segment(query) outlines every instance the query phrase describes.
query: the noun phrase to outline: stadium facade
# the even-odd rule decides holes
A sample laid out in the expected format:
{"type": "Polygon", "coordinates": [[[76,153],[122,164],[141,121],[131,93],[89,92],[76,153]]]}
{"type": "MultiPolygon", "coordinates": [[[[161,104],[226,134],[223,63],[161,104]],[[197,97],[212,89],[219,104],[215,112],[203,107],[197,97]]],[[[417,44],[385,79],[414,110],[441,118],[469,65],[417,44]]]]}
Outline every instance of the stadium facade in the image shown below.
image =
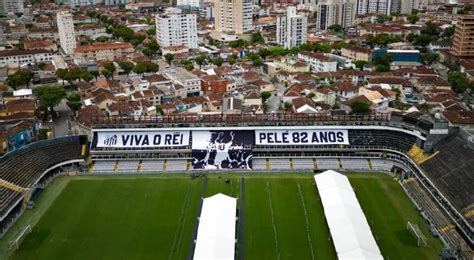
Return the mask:
{"type": "Polygon", "coordinates": [[[374,171],[387,172],[398,178],[400,183],[414,203],[434,228],[445,245],[454,251],[471,252],[474,240],[474,198],[471,190],[474,185],[472,174],[474,170],[474,138],[461,128],[448,126],[447,122],[426,120],[398,114],[379,114],[359,116],[337,116],[325,117],[297,114],[280,114],[254,115],[241,114],[237,115],[188,115],[138,118],[108,117],[93,118],[93,124],[89,137],[81,136],[54,139],[33,144],[10,153],[1,158],[0,163],[3,184],[0,188],[0,218],[3,235],[23,211],[26,200],[56,174],[71,169],[80,174],[96,174],[180,172],[197,173],[224,171],[264,172],[269,171],[300,171],[317,172],[330,169],[341,171],[374,171]]]}

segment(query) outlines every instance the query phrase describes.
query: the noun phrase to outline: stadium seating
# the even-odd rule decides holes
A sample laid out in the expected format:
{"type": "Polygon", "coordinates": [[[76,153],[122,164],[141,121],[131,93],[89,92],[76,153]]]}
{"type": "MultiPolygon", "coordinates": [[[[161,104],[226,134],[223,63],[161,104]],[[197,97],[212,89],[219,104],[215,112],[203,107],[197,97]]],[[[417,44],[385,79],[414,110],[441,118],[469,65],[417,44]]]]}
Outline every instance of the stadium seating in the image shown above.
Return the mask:
{"type": "Polygon", "coordinates": [[[170,160],[168,159],[166,163],[166,171],[164,172],[182,172],[186,171],[187,166],[187,162],[186,160],[174,159],[170,160]]]}
{"type": "MultiPolygon", "coordinates": [[[[420,165],[426,175],[433,181],[435,185],[451,202],[462,214],[466,214],[474,208],[474,193],[471,191],[474,186],[474,151],[469,148],[460,133],[457,133],[440,142],[434,149],[440,152],[435,156],[420,165]]],[[[474,215],[465,216],[471,224],[474,224],[474,215]]]]}
{"type": "Polygon", "coordinates": [[[86,142],[78,136],[72,137],[60,138],[37,142],[32,145],[26,146],[2,157],[0,163],[0,177],[5,180],[22,187],[29,187],[36,183],[43,173],[49,168],[62,162],[75,159],[81,159],[85,158],[81,154],[82,146],[80,145],[86,142]]]}
{"type": "Polygon", "coordinates": [[[392,148],[403,151],[408,151],[413,145],[416,141],[416,137],[412,135],[400,132],[395,131],[383,130],[361,130],[351,129],[349,132],[349,141],[352,146],[383,146],[392,148]]]}
{"type": "Polygon", "coordinates": [[[317,159],[316,160],[317,164],[317,168],[321,170],[328,170],[326,169],[339,170],[340,168],[339,161],[335,158],[319,158],[317,159]]]}
{"type": "Polygon", "coordinates": [[[164,160],[143,160],[141,166],[141,172],[145,173],[156,172],[163,172],[164,160]]]}
{"type": "Polygon", "coordinates": [[[393,162],[382,159],[371,159],[372,169],[374,171],[382,171],[389,172],[392,170],[393,166],[393,162]]]}
{"type": "Polygon", "coordinates": [[[139,161],[135,160],[122,160],[124,161],[119,161],[118,170],[119,173],[136,173],[138,169],[139,161]]]}
{"type": "Polygon", "coordinates": [[[111,173],[115,171],[116,161],[96,161],[93,168],[93,172],[96,173],[111,173]]]}
{"type": "Polygon", "coordinates": [[[344,169],[348,170],[359,171],[357,170],[365,171],[370,170],[369,163],[368,165],[368,160],[364,158],[359,158],[361,159],[341,159],[341,163],[344,169]]]}
{"type": "Polygon", "coordinates": [[[271,170],[282,171],[290,171],[291,169],[291,167],[290,162],[288,158],[271,158],[269,161],[271,170]]]}
{"type": "Polygon", "coordinates": [[[292,158],[293,164],[293,169],[296,171],[301,171],[310,170],[312,171],[314,167],[313,166],[313,159],[311,158],[294,158],[293,160],[292,158]]]}
{"type": "Polygon", "coordinates": [[[264,158],[253,158],[252,162],[252,166],[254,170],[259,171],[266,171],[266,159],[264,158]]]}
{"type": "MultiPolygon", "coordinates": [[[[74,160],[84,159],[84,148],[88,139],[84,136],[71,136],[41,141],[23,147],[6,154],[0,158],[0,178],[17,186],[24,188],[34,188],[43,178],[47,170],[63,162],[74,160]]],[[[0,214],[1,228],[6,229],[8,225],[3,221],[10,217],[6,214],[15,206],[21,208],[21,205],[16,204],[22,197],[21,193],[6,188],[0,187],[0,214]]]]}
{"type": "Polygon", "coordinates": [[[425,218],[431,223],[438,233],[446,242],[452,249],[456,249],[458,246],[458,241],[462,240],[459,236],[459,234],[455,231],[455,227],[446,214],[441,210],[438,207],[431,197],[421,186],[417,179],[413,178],[402,182],[402,185],[407,192],[409,196],[415,203],[423,213],[425,218]]]}

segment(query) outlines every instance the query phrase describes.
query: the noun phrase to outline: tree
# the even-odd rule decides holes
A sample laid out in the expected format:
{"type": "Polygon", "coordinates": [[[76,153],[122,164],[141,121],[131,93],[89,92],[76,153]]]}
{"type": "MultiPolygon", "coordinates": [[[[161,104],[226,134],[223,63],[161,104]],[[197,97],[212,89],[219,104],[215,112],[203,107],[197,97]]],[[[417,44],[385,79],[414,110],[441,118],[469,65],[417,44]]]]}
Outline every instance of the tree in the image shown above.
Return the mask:
{"type": "Polygon", "coordinates": [[[284,106],[285,111],[289,111],[288,112],[293,110],[293,104],[289,102],[285,102],[284,105],[284,106]]]}
{"type": "Polygon", "coordinates": [[[416,23],[419,19],[419,18],[416,14],[412,14],[407,17],[408,21],[412,24],[416,24],[416,23]]]}
{"type": "Polygon", "coordinates": [[[95,41],[100,42],[105,42],[109,41],[109,37],[105,36],[101,36],[95,39],[97,40],[95,41]]]}
{"type": "Polygon", "coordinates": [[[66,96],[66,92],[62,86],[55,86],[43,85],[45,86],[40,86],[33,89],[33,93],[38,99],[41,106],[46,109],[46,114],[50,111],[54,111],[54,107],[58,105],[62,99],[66,96]]]}
{"type": "Polygon", "coordinates": [[[67,105],[75,112],[77,112],[82,105],[81,98],[80,94],[77,92],[75,92],[67,96],[67,105]]]}
{"type": "Polygon", "coordinates": [[[90,72],[84,69],[83,69],[80,74],[80,79],[81,79],[87,82],[91,81],[94,77],[90,72]]]}
{"type": "Polygon", "coordinates": [[[165,58],[165,59],[170,66],[172,61],[173,61],[174,55],[170,53],[168,53],[164,56],[165,58]]]}
{"type": "Polygon", "coordinates": [[[264,63],[261,59],[255,59],[257,60],[253,60],[252,63],[255,67],[261,67],[265,64],[264,63]]]}
{"type": "Polygon", "coordinates": [[[454,35],[455,28],[454,24],[453,26],[448,27],[443,30],[442,36],[445,37],[450,37],[454,35]]]}
{"type": "Polygon", "coordinates": [[[232,65],[236,62],[238,58],[237,55],[233,54],[231,55],[227,58],[227,62],[231,65],[232,65]]]}
{"type": "Polygon", "coordinates": [[[271,96],[272,95],[271,92],[267,91],[265,91],[261,92],[262,105],[263,104],[267,103],[266,102],[271,96]]]}
{"type": "Polygon", "coordinates": [[[215,57],[210,60],[211,63],[218,67],[222,65],[224,62],[223,57],[222,59],[219,55],[218,57],[215,57]]]}
{"type": "Polygon", "coordinates": [[[34,74],[33,73],[32,71],[26,69],[22,69],[20,70],[19,70],[13,74],[9,75],[6,80],[6,83],[10,86],[16,90],[18,87],[26,85],[29,89],[29,84],[30,84],[34,74]]]}
{"type": "Polygon", "coordinates": [[[9,75],[6,80],[7,85],[8,85],[14,89],[15,90],[22,85],[23,85],[23,80],[20,75],[16,74],[9,75]]]}
{"type": "Polygon", "coordinates": [[[108,71],[109,72],[111,73],[108,73],[110,78],[114,79],[114,73],[116,72],[116,68],[114,64],[112,62],[108,62],[103,64],[104,69],[108,71]]]}
{"type": "Polygon", "coordinates": [[[64,80],[65,82],[68,71],[67,69],[60,69],[62,68],[56,70],[56,74],[58,77],[59,78],[62,80],[63,80],[63,86],[64,84],[64,80]]]}
{"type": "Polygon", "coordinates": [[[119,67],[127,74],[127,77],[133,69],[134,67],[134,63],[130,61],[126,60],[125,60],[118,62],[119,67]]]}
{"type": "Polygon", "coordinates": [[[46,68],[47,64],[48,63],[43,62],[39,62],[36,64],[40,70],[44,70],[46,68]]]}
{"type": "Polygon", "coordinates": [[[415,37],[414,44],[418,46],[425,47],[430,44],[433,39],[431,38],[433,37],[427,34],[422,34],[415,37]]]}
{"type": "Polygon", "coordinates": [[[251,40],[253,44],[262,43],[264,43],[264,40],[260,32],[261,31],[255,31],[257,32],[253,32],[251,36],[251,40]]]}
{"type": "Polygon", "coordinates": [[[96,70],[92,71],[90,71],[91,75],[95,78],[96,82],[99,76],[100,76],[100,72],[96,70]]]}
{"type": "Polygon", "coordinates": [[[179,62],[183,65],[186,70],[191,71],[195,68],[194,67],[192,61],[191,61],[187,59],[184,59],[179,62]]]}
{"type": "Polygon", "coordinates": [[[439,54],[437,53],[423,53],[421,56],[422,61],[426,62],[429,65],[438,61],[439,61],[439,54]]]}
{"type": "Polygon", "coordinates": [[[377,23],[384,23],[390,20],[391,18],[390,16],[386,15],[377,15],[376,19],[377,23]]]}
{"type": "Polygon", "coordinates": [[[374,60],[374,65],[376,65],[376,71],[379,72],[385,72],[390,70],[390,63],[392,59],[390,55],[386,53],[378,57],[374,60]]]}
{"type": "Polygon", "coordinates": [[[466,91],[468,89],[474,90],[474,85],[470,83],[468,78],[466,74],[461,72],[450,72],[448,75],[448,81],[451,86],[452,90],[457,93],[462,93],[466,91]]]}
{"type": "Polygon", "coordinates": [[[308,94],[307,97],[311,99],[313,99],[316,95],[316,94],[312,92],[308,94]]]}
{"type": "Polygon", "coordinates": [[[107,69],[103,69],[101,72],[102,75],[107,79],[111,78],[112,76],[113,78],[113,73],[107,69]]]}
{"type": "Polygon", "coordinates": [[[440,32],[440,31],[437,25],[431,22],[427,22],[425,25],[425,27],[421,30],[421,34],[426,34],[432,36],[438,36],[440,32]]]}
{"type": "Polygon", "coordinates": [[[367,61],[361,60],[356,60],[354,63],[354,64],[356,67],[357,68],[361,70],[363,70],[364,67],[367,63],[367,61]]]}
{"type": "Polygon", "coordinates": [[[338,24],[334,24],[330,26],[329,25],[328,29],[336,33],[338,33],[342,31],[342,26],[338,24]]]}
{"type": "Polygon", "coordinates": [[[194,59],[197,64],[198,64],[200,69],[201,69],[202,65],[204,64],[206,60],[206,56],[202,55],[199,56],[194,59]]]}
{"type": "Polygon", "coordinates": [[[365,114],[370,113],[370,104],[364,101],[356,100],[352,102],[351,102],[350,106],[352,113],[359,114],[365,114]]]}

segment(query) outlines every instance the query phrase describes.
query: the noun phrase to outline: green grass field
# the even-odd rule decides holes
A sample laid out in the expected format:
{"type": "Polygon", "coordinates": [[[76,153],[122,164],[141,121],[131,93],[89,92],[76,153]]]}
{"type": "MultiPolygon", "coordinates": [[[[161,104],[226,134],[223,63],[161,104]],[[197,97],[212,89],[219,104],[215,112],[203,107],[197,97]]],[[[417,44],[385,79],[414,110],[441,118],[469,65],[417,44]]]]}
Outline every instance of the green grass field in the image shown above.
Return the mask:
{"type": "MultiPolygon", "coordinates": [[[[238,233],[242,234],[237,247],[239,258],[254,259],[335,259],[336,256],[317,191],[312,175],[245,175],[244,185],[240,174],[209,175],[205,191],[203,191],[203,178],[192,179],[183,176],[153,177],[74,177],[43,215],[12,256],[13,259],[184,259],[189,253],[201,192],[206,196],[222,193],[237,197],[242,216],[238,233]],[[241,198],[242,185],[245,190],[245,202],[241,198]],[[225,183],[226,178],[230,179],[230,183],[225,183]]],[[[442,248],[440,242],[428,235],[425,224],[399,186],[391,177],[380,174],[352,174],[350,179],[384,257],[388,259],[435,259],[442,248]],[[430,240],[429,248],[416,247],[416,241],[405,228],[407,220],[418,223],[430,240]]]]}

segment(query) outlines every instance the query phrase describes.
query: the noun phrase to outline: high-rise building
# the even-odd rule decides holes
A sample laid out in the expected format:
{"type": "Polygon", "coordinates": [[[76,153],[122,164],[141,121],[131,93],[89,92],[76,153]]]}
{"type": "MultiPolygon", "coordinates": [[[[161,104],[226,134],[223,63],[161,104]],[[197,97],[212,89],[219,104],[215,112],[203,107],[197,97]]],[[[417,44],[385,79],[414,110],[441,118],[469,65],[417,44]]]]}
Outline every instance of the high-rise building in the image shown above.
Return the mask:
{"type": "Polygon", "coordinates": [[[455,29],[451,51],[452,54],[457,57],[463,59],[474,59],[474,40],[471,35],[474,35],[474,15],[459,15],[458,18],[455,29]]]}
{"type": "Polygon", "coordinates": [[[356,4],[355,0],[323,0],[318,3],[317,14],[316,28],[320,30],[327,30],[329,26],[337,24],[345,28],[353,26],[355,21],[356,8],[356,4]]]}
{"type": "Polygon", "coordinates": [[[192,48],[197,48],[197,24],[196,19],[197,19],[195,14],[182,14],[179,9],[174,9],[166,14],[160,15],[156,15],[155,19],[156,21],[156,33],[157,41],[160,46],[164,47],[182,45],[192,48]]]}
{"type": "Polygon", "coordinates": [[[1,14],[12,13],[23,13],[24,11],[24,1],[22,0],[0,0],[0,12],[1,14]]]}
{"type": "Polygon", "coordinates": [[[236,0],[232,1],[226,0],[215,0],[215,31],[229,33],[242,34],[249,31],[253,29],[252,22],[252,0],[236,0]]]}
{"type": "Polygon", "coordinates": [[[307,17],[304,15],[300,15],[296,13],[296,7],[290,5],[287,9],[286,15],[277,17],[277,43],[285,47],[286,48],[290,48],[298,46],[306,42],[307,34],[307,17]]]}
{"type": "Polygon", "coordinates": [[[61,11],[57,13],[57,21],[58,33],[60,42],[60,46],[62,50],[65,54],[72,54],[76,47],[76,43],[74,27],[72,14],[66,11],[61,11]]]}
{"type": "Polygon", "coordinates": [[[96,3],[96,1],[94,0],[69,0],[69,6],[73,7],[78,6],[82,6],[95,5],[96,3]]]}
{"type": "Polygon", "coordinates": [[[389,15],[392,10],[392,0],[357,0],[357,9],[356,14],[384,14],[389,15]]]}
{"type": "Polygon", "coordinates": [[[129,0],[104,0],[104,5],[108,6],[117,5],[124,5],[129,3],[129,0]]]}

